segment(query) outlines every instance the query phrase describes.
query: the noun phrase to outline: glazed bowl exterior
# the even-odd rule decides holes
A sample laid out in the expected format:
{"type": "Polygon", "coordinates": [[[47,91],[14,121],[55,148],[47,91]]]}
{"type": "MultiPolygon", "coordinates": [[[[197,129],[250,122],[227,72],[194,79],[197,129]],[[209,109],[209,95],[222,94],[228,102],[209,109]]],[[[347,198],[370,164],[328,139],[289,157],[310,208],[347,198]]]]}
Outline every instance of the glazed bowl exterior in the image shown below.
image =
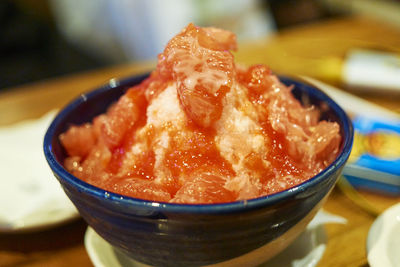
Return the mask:
{"type": "Polygon", "coordinates": [[[284,77],[280,77],[282,82],[293,87],[293,94],[301,101],[309,102],[322,110],[322,119],[339,122],[342,141],[339,154],[336,160],[320,173],[303,183],[282,192],[259,198],[222,204],[195,205],[162,203],[132,198],[109,192],[86,183],[70,174],[63,166],[63,162],[67,155],[58,138],[71,124],[80,124],[90,121],[97,115],[106,111],[107,107],[114,102],[129,88],[141,82],[148,75],[142,75],[119,81],[113,80],[105,86],[80,96],[61,110],[48,129],[44,141],[44,152],[49,165],[66,193],[88,224],[118,251],[137,261],[156,266],[196,266],[223,263],[229,266],[237,265],[248,266],[262,263],[289,245],[303,230],[321,206],[335,184],[350,153],[353,136],[353,130],[351,122],[343,110],[328,96],[312,86],[284,77]]]}

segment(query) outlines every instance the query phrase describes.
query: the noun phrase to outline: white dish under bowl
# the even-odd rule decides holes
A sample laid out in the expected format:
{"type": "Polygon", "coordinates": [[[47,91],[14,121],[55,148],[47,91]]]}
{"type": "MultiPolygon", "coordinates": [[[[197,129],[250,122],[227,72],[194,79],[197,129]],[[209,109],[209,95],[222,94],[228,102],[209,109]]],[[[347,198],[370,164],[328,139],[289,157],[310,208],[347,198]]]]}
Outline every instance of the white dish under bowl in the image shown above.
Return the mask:
{"type": "MultiPolygon", "coordinates": [[[[321,258],[325,250],[327,240],[323,226],[323,224],[330,223],[346,223],[346,220],[341,217],[331,214],[322,210],[318,212],[314,219],[309,224],[304,232],[287,248],[266,263],[260,265],[259,267],[279,267],[283,266],[302,267],[313,267],[317,265],[321,258]]],[[[85,247],[90,258],[95,267],[147,267],[148,265],[130,259],[116,250],[106,241],[101,237],[89,226],[85,234],[85,247]]]]}

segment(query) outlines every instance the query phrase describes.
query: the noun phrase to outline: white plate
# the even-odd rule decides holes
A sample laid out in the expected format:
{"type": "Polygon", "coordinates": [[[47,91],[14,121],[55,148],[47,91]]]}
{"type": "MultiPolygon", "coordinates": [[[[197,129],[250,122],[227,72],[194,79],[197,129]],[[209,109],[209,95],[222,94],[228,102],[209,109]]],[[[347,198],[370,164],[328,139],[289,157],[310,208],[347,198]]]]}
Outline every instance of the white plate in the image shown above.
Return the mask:
{"type": "Polygon", "coordinates": [[[371,267],[400,267],[400,202],[385,211],[375,220],[370,229],[368,234],[367,243],[368,261],[371,267]]]}
{"type": "MultiPolygon", "coordinates": [[[[326,243],[326,236],[322,226],[326,223],[346,223],[346,220],[341,217],[322,211],[321,210],[310,223],[306,230],[286,249],[266,263],[259,266],[260,267],[290,266],[295,267],[312,267],[316,266],[325,251],[326,243]]],[[[95,267],[143,267],[149,266],[130,259],[116,250],[106,241],[101,237],[90,227],[88,227],[84,238],[85,247],[91,260],[95,267]]]]}
{"type": "Polygon", "coordinates": [[[48,229],[62,225],[77,219],[80,215],[72,204],[68,204],[65,200],[56,199],[50,201],[46,204],[34,210],[29,214],[25,214],[17,219],[11,221],[9,220],[5,220],[1,218],[0,225],[0,233],[23,233],[40,231],[48,229]]]}
{"type": "Polygon", "coordinates": [[[0,199],[0,232],[22,232],[42,230],[51,227],[70,221],[78,217],[78,212],[67,197],[56,179],[53,175],[45,159],[43,149],[43,138],[48,126],[54,117],[56,112],[52,111],[41,118],[36,120],[23,121],[13,125],[0,128],[0,186],[1,190],[0,199]]]}

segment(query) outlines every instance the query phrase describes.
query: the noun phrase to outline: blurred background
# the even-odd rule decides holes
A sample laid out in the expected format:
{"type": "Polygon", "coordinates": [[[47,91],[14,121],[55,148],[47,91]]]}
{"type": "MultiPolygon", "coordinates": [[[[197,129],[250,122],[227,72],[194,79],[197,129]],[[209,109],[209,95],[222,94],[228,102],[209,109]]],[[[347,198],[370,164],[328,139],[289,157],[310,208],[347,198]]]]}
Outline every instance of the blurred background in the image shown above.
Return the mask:
{"type": "Polygon", "coordinates": [[[299,26],[340,16],[347,16],[351,14],[361,14],[386,21],[400,28],[400,0],[350,0],[346,1],[334,0],[251,0],[247,1],[227,0],[214,1],[210,0],[117,0],[2,0],[0,4],[0,90],[52,77],[124,63],[155,60],[168,40],[181,29],[190,22],[203,26],[211,25],[228,29],[236,33],[240,42],[271,36],[275,33],[299,26]]]}

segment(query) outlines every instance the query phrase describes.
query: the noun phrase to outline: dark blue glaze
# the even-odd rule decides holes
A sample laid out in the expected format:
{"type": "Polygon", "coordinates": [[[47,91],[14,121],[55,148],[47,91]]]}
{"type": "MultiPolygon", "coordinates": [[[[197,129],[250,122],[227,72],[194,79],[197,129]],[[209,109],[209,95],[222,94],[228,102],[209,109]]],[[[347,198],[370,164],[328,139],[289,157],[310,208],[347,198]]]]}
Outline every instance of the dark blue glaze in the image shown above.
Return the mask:
{"type": "Polygon", "coordinates": [[[294,86],[293,94],[304,103],[311,104],[321,108],[323,119],[338,122],[341,128],[342,141],[340,154],[336,160],[322,172],[302,184],[279,193],[255,199],[222,204],[204,205],[192,205],[160,203],[132,198],[108,192],[83,182],[66,171],[62,165],[66,155],[57,137],[71,125],[91,121],[93,117],[105,111],[110,104],[118,99],[128,88],[141,82],[148,75],[142,75],[109,84],[99,89],[80,96],[68,105],[59,113],[50,126],[44,138],[44,152],[49,165],[65,191],[89,225],[101,236],[119,250],[138,261],[153,265],[193,266],[216,263],[236,257],[262,246],[279,237],[302,219],[312,210],[319,207],[323,198],[328,194],[335,184],[350,153],[353,137],[353,130],[351,122],[343,110],[324,93],[313,87],[285,77],[280,77],[285,84],[294,86]]]}

